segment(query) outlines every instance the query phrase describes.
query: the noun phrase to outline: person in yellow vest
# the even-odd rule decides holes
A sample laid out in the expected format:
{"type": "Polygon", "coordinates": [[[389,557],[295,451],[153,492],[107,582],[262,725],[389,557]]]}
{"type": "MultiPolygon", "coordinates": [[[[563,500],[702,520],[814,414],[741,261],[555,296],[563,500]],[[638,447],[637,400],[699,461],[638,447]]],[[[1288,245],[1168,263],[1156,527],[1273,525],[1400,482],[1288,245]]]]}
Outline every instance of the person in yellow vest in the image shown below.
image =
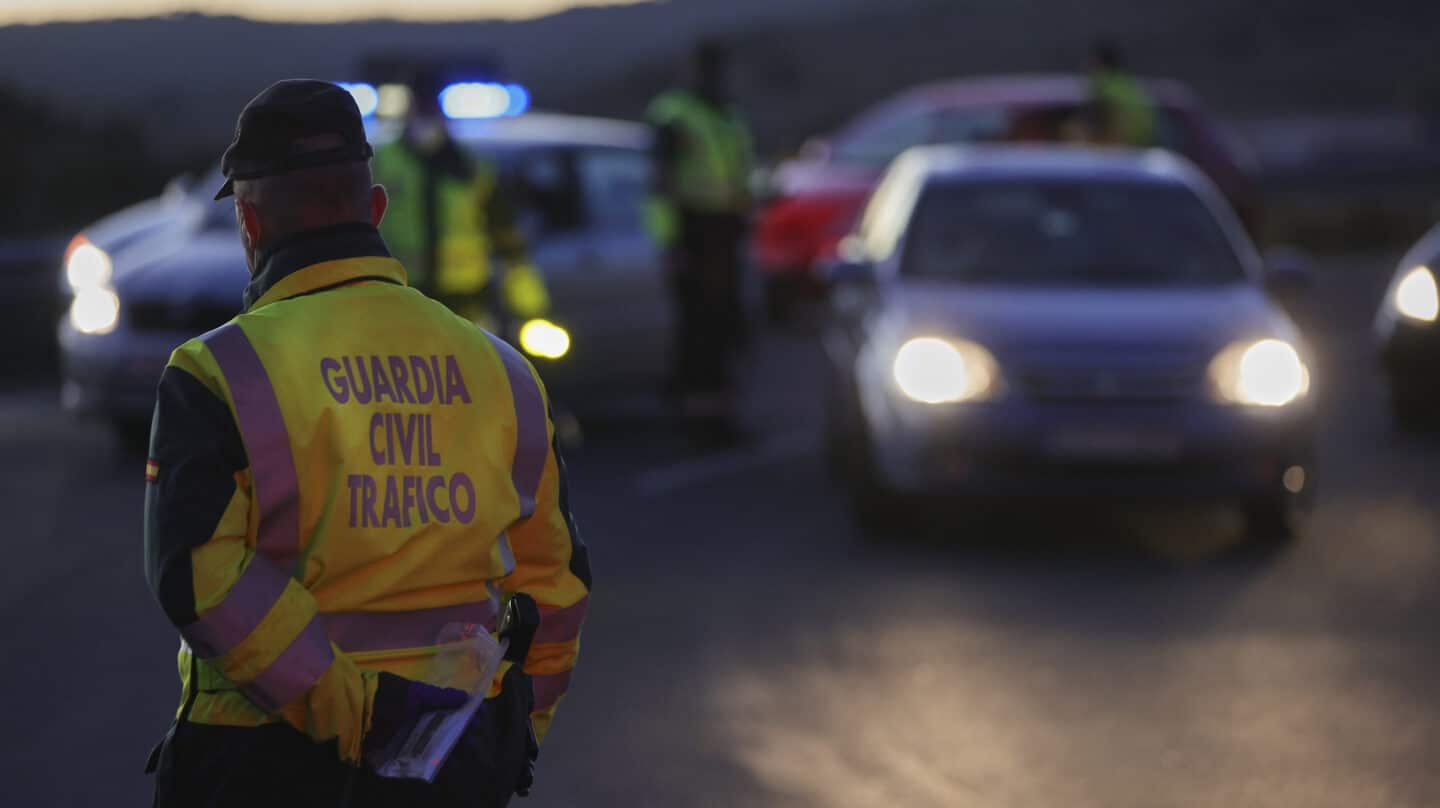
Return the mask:
{"type": "Polygon", "coordinates": [[[290,79],[271,86],[246,105],[221,165],[227,179],[216,199],[232,195],[251,275],[241,315],[174,350],[159,384],[146,472],[145,571],[150,590],[182,639],[177,661],[183,689],[175,722],[151,756],[156,806],[243,805],[501,806],[530,786],[532,763],[571,678],[592,583],[587,552],[568,509],[565,465],[554,443],[545,390],[533,367],[509,345],[416,290],[376,229],[388,210],[387,190],[371,183],[371,152],[356,104],[347,91],[326,82],[290,79]],[[381,777],[377,769],[423,713],[464,704],[467,693],[448,688],[436,656],[465,632],[492,631],[507,602],[528,599],[539,605],[539,626],[520,664],[506,663],[434,782],[381,777]]]}
{"type": "Polygon", "coordinates": [[[706,41],[695,50],[693,87],[666,91],[651,103],[647,116],[655,131],[655,187],[645,215],[651,235],[666,253],[671,275],[678,329],[672,383],[684,413],[705,437],[731,440],[739,434],[736,420],[737,374],[745,327],[742,303],[742,250],[752,203],[749,184],[753,163],[752,138],[739,112],[730,101],[727,83],[727,54],[719,44],[706,41]]]}
{"type": "Polygon", "coordinates": [[[1090,76],[1094,118],[1091,127],[1091,138],[1103,144],[1128,146],[1142,148],[1156,145],[1157,113],[1153,100],[1141,81],[1128,72],[1121,49],[1114,42],[1102,40],[1095,43],[1091,53],[1090,76]]]}
{"type": "Polygon", "coordinates": [[[393,203],[380,230],[394,255],[408,268],[412,285],[463,315],[490,328],[509,329],[546,314],[551,303],[542,274],[528,261],[525,240],[517,227],[516,213],[500,186],[494,166],[463,151],[451,135],[439,102],[440,80],[425,73],[412,82],[411,101],[401,136],[377,148],[372,166],[375,181],[390,190],[393,203]],[[496,286],[491,256],[498,256],[505,266],[496,286]]]}

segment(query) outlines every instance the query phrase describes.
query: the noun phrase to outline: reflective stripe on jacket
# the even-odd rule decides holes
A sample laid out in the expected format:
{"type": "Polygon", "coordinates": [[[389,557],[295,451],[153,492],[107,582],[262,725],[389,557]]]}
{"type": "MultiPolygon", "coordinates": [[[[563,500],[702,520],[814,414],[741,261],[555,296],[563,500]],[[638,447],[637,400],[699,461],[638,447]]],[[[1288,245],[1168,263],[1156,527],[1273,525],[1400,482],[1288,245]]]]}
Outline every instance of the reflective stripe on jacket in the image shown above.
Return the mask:
{"type": "Polygon", "coordinates": [[[372,708],[378,671],[424,679],[441,630],[453,622],[492,626],[506,592],[526,591],[542,606],[542,627],[525,665],[536,686],[536,730],[543,737],[574,664],[589,591],[588,557],[569,517],[562,461],[555,450],[544,390],[530,365],[514,349],[405,285],[405,272],[370,227],[323,230],[264,256],[256,282],[268,284],[243,315],[174,351],[160,385],[148,470],[146,534],[147,579],[182,638],[180,670],[190,699],[192,653],[197,661],[190,721],[249,727],[282,719],[317,740],[338,739],[342,759],[357,760],[372,708]]]}
{"type": "Polygon", "coordinates": [[[740,115],[732,107],[720,108],[685,90],[672,90],[656,98],[649,107],[647,117],[656,127],[673,127],[680,136],[681,142],[672,168],[672,203],[680,207],[705,212],[746,213],[749,203],[749,183],[753,162],[751,137],[740,115]]]}

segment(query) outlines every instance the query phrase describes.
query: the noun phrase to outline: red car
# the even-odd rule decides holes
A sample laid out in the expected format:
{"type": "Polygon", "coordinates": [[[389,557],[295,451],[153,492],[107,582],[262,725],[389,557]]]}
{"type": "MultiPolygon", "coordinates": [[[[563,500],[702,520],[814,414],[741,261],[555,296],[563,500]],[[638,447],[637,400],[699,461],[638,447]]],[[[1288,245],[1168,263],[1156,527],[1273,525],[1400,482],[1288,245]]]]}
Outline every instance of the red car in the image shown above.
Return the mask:
{"type": "MultiPolygon", "coordinates": [[[[839,240],[847,234],[872,189],[892,159],[913,145],[940,143],[1061,141],[1072,124],[1082,120],[1092,100],[1089,80],[1081,75],[987,77],[937,83],[914,88],[869,110],[831,137],[809,141],[797,157],[778,166],[771,180],[771,196],[760,211],[752,251],[764,276],[770,313],[782,319],[796,300],[820,292],[823,286],[813,272],[818,262],[830,256],[839,240]]],[[[1251,160],[1201,107],[1195,95],[1179,82],[1149,79],[1145,83],[1158,110],[1157,145],[1184,155],[1206,173],[1233,205],[1248,228],[1254,233],[1259,215],[1259,193],[1251,160]]]]}

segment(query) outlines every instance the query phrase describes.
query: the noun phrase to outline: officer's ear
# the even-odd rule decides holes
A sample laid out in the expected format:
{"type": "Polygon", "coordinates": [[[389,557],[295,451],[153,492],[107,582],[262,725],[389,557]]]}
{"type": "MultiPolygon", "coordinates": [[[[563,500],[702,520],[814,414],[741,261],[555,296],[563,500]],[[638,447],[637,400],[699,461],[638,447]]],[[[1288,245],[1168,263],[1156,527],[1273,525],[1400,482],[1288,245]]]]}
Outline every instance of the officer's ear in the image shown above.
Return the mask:
{"type": "Polygon", "coordinates": [[[388,207],[388,195],[383,185],[376,185],[372,186],[371,193],[371,214],[372,224],[377,227],[381,224],[385,213],[388,207]]]}
{"type": "Polygon", "coordinates": [[[262,233],[261,221],[257,209],[249,202],[237,197],[234,202],[237,220],[242,241],[248,249],[253,250],[261,243],[262,233]]]}

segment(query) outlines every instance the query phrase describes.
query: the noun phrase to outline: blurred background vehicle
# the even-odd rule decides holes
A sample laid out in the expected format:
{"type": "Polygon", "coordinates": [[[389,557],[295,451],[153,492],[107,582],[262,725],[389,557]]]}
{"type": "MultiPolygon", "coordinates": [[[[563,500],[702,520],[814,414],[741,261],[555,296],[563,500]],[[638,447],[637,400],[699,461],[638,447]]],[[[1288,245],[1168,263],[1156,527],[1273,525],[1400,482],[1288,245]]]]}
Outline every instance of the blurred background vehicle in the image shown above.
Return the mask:
{"type": "MultiPolygon", "coordinates": [[[[1074,137],[1073,127],[1085,117],[1093,96],[1090,79],[1081,75],[1018,75],[975,78],[929,84],[911,89],[868,110],[833,135],[809,140],[795,158],[780,163],[768,181],[768,199],[757,220],[753,249],[758,268],[764,273],[768,309],[775,319],[785,319],[796,300],[814,296],[824,284],[814,271],[819,262],[833,255],[838,240],[850,230],[867,197],[891,160],[908,148],[916,145],[1012,142],[1061,142],[1074,137]]],[[[1186,156],[1220,188],[1252,233],[1258,228],[1261,206],[1253,161],[1203,108],[1195,95],[1180,82],[1152,79],[1144,82],[1156,110],[1156,145],[1186,156]]]]}
{"type": "MultiPolygon", "coordinates": [[[[672,323],[658,257],[641,224],[641,203],[651,183],[647,129],[641,125],[599,118],[531,114],[520,117],[452,121],[454,135],[463,147],[494,161],[519,202],[521,225],[550,290],[554,313],[546,320],[515,324],[509,337],[536,361],[552,389],[564,393],[604,389],[659,390],[666,371],[672,323]]],[[[62,356],[62,403],[68,411],[105,416],[130,435],[144,430],[154,403],[154,385],[170,351],[184,340],[220,325],[238,312],[248,273],[237,237],[232,204],[210,200],[220,176],[214,172],[187,194],[179,188],[96,223],[74,239],[65,257],[64,282],[71,298],[58,330],[62,356]]],[[[371,139],[379,143],[395,136],[393,124],[375,124],[371,139]]]]}
{"type": "Polygon", "coordinates": [[[1041,499],[1054,496],[1228,500],[1242,505],[1255,537],[1287,536],[1294,507],[1310,483],[1314,419],[1306,348],[1285,312],[1267,297],[1265,272],[1253,246],[1223,198],[1188,161],[1157,150],[1008,147],[915,147],[894,162],[831,266],[836,317],[825,343],[834,367],[828,425],[830,453],[850,484],[859,518],[871,530],[885,531],[923,495],[1041,499]]]}
{"type": "Polygon", "coordinates": [[[1435,272],[1440,268],[1440,224],[1423,236],[1400,260],[1378,311],[1375,324],[1381,364],[1386,379],[1393,418],[1400,427],[1410,429],[1432,426],[1440,422],[1440,359],[1440,303],[1435,272]]]}

